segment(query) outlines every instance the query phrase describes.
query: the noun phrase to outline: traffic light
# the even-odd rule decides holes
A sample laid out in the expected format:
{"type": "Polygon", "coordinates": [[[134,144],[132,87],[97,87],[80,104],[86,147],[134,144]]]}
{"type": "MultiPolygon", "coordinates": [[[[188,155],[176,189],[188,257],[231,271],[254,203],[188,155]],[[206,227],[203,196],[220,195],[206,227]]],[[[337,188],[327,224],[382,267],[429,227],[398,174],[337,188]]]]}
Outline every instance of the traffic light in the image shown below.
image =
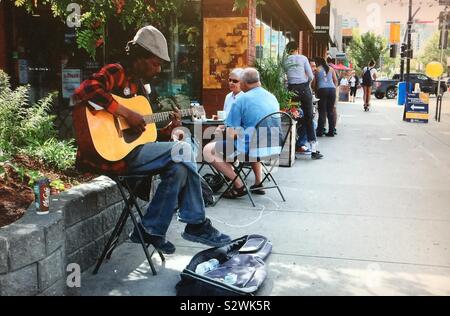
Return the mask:
{"type": "Polygon", "coordinates": [[[403,43],[401,46],[401,52],[400,54],[401,58],[408,58],[412,59],[413,57],[413,50],[411,49],[408,50],[407,48],[407,44],[403,43]]]}
{"type": "Polygon", "coordinates": [[[397,50],[398,52],[397,45],[395,44],[391,44],[390,49],[390,58],[396,58],[397,56],[397,50]]]}
{"type": "Polygon", "coordinates": [[[406,58],[406,54],[407,46],[404,42],[402,45],[401,43],[401,55],[400,53],[401,58],[406,58]]]}

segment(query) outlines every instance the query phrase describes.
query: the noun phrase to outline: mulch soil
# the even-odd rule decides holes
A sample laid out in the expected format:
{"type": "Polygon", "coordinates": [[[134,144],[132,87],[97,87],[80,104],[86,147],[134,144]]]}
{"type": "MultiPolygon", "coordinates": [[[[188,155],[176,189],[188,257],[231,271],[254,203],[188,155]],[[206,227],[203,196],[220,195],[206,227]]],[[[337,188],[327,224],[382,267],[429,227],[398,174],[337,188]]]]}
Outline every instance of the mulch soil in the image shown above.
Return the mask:
{"type": "MultiPolygon", "coordinates": [[[[24,215],[30,204],[34,202],[34,191],[27,185],[30,179],[26,177],[22,179],[10,164],[5,164],[4,168],[6,172],[4,176],[0,178],[0,227],[8,225],[18,220],[24,215]]],[[[29,170],[38,171],[45,177],[51,181],[60,179],[63,182],[67,190],[80,183],[88,182],[97,176],[93,174],[79,174],[76,170],[72,170],[62,173],[55,170],[47,166],[40,162],[25,156],[15,156],[10,163],[16,166],[21,166],[29,170]]],[[[52,194],[58,194],[58,191],[52,191],[52,194]]]]}

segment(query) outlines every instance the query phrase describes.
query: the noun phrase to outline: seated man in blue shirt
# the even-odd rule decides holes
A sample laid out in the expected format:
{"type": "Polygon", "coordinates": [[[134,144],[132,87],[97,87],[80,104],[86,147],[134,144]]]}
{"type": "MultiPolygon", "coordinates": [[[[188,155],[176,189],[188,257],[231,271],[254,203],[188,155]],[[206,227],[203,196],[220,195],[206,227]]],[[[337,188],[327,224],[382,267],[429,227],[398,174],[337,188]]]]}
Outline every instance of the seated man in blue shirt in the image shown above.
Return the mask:
{"type": "MultiPolygon", "coordinates": [[[[275,96],[261,87],[260,76],[258,71],[253,68],[246,68],[242,73],[241,82],[240,80],[241,90],[245,93],[234,104],[225,122],[227,128],[226,133],[227,140],[223,141],[218,141],[208,144],[204,149],[204,159],[230,180],[235,179],[236,175],[231,164],[238,155],[243,155],[248,157],[250,153],[250,142],[256,126],[262,119],[271,114],[280,110],[279,104],[275,96]]],[[[223,197],[232,199],[245,196],[247,193],[243,184],[238,178],[234,183],[234,187],[223,197]]],[[[253,162],[252,167],[255,174],[255,183],[250,189],[255,189],[262,188],[262,168],[261,164],[257,162],[253,162]]],[[[264,194],[263,190],[258,190],[253,193],[260,194],[264,194]]]]}

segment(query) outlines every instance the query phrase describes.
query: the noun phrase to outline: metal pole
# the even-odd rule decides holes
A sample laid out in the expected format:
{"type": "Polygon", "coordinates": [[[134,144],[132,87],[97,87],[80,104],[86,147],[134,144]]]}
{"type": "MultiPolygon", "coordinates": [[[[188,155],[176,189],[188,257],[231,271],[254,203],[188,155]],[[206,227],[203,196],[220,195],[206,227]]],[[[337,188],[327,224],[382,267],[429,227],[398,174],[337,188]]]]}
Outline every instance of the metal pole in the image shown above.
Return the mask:
{"type": "MultiPolygon", "coordinates": [[[[443,94],[443,90],[441,93],[441,84],[442,74],[439,78],[438,83],[436,95],[437,97],[436,111],[435,120],[439,122],[440,122],[441,118],[442,104],[443,94]]],[[[440,62],[442,65],[443,61],[444,51],[446,49],[443,44],[447,42],[447,41],[444,37],[446,36],[447,24],[447,9],[448,7],[446,5],[445,10],[444,16],[443,29],[440,31],[442,32],[440,45],[441,47],[441,51],[440,62]]]]}
{"type": "Polygon", "coordinates": [[[407,38],[407,42],[406,63],[406,81],[405,79],[406,86],[406,101],[404,109],[404,113],[403,120],[406,120],[406,114],[407,106],[408,94],[410,89],[409,84],[410,86],[410,66],[411,62],[410,57],[411,45],[412,35],[411,37],[412,25],[413,21],[412,20],[412,13],[413,15],[412,8],[412,0],[409,0],[409,12],[408,17],[407,38]]]}
{"type": "Polygon", "coordinates": [[[400,68],[400,82],[403,82],[404,80],[404,69],[405,65],[404,58],[401,57],[400,68]]]}
{"type": "Polygon", "coordinates": [[[413,24],[412,17],[412,0],[409,0],[409,9],[408,28],[407,47],[406,65],[407,83],[407,88],[409,87],[410,77],[410,69],[411,59],[410,57],[412,45],[411,40],[412,42],[412,33],[411,35],[412,29],[412,22],[413,24]]]}

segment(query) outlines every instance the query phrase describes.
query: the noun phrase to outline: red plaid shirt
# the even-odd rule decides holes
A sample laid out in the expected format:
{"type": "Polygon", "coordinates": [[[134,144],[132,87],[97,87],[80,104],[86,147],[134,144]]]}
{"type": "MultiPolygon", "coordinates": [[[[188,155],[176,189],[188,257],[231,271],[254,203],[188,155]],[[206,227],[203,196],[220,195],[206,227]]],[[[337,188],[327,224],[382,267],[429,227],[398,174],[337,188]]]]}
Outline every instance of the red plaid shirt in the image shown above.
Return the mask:
{"type": "MultiPolygon", "coordinates": [[[[119,105],[110,94],[113,94],[124,97],[132,97],[138,94],[138,81],[134,78],[127,75],[123,66],[119,64],[110,64],[103,67],[99,72],[94,74],[87,80],[83,82],[74,94],[73,99],[76,104],[90,102],[102,107],[109,112],[113,114],[117,111],[119,105]]],[[[92,153],[89,157],[79,150],[77,151],[77,168],[84,171],[112,174],[125,174],[128,168],[125,161],[111,162],[104,159],[100,155],[93,156],[92,153]]]]}

